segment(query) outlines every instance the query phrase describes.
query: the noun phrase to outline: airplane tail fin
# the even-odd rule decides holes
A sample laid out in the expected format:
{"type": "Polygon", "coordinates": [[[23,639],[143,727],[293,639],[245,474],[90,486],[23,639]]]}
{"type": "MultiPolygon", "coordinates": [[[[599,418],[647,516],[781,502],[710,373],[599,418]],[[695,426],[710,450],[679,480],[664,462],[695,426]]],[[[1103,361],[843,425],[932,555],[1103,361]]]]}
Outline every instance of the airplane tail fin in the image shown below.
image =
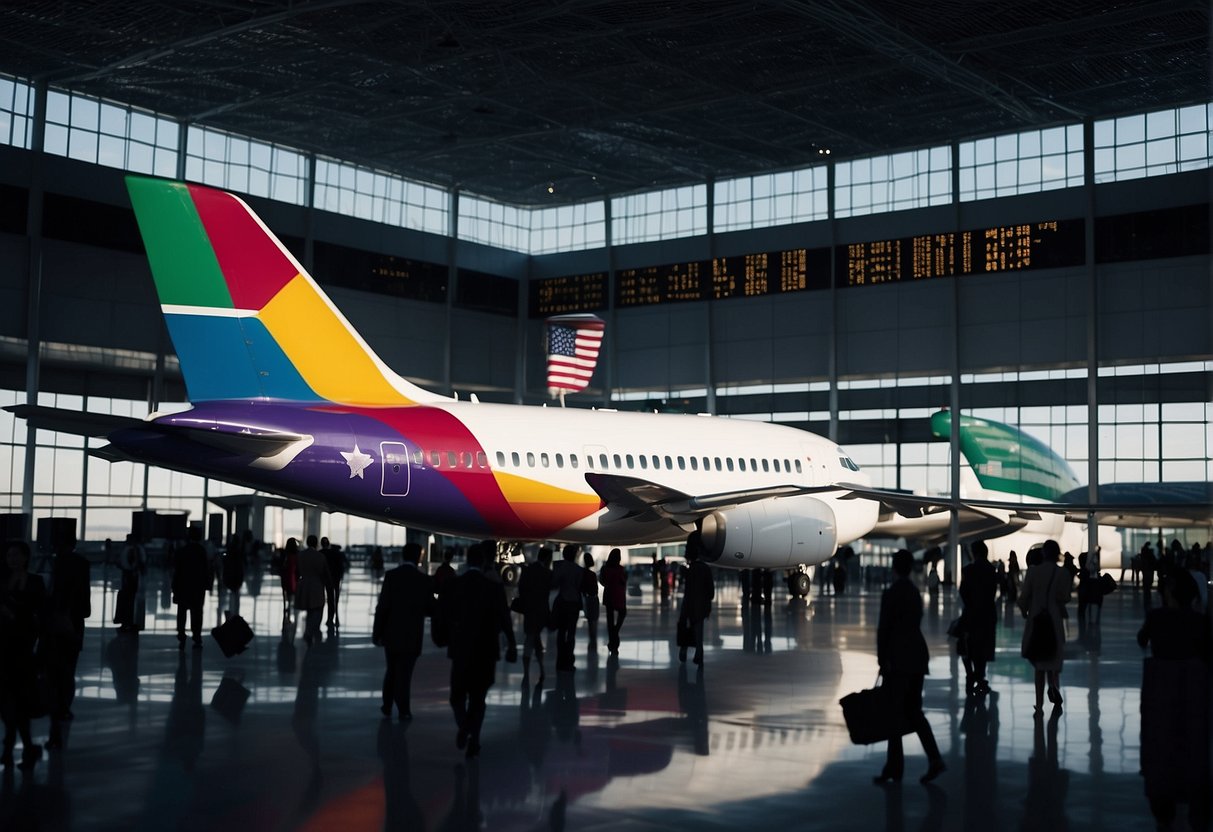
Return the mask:
{"type": "Polygon", "coordinates": [[[125,177],[165,318],[182,367],[190,400],[265,399],[362,405],[402,405],[446,399],[402,379],[381,361],[311,277],[244,201],[229,193],[207,187],[138,176],[125,177]]]}
{"type": "MultiPolygon", "coordinates": [[[[1044,443],[1016,428],[1002,423],[961,414],[959,428],[960,450],[983,489],[1021,497],[1026,496],[1055,502],[1065,493],[1079,487],[1081,483],[1067,462],[1044,443]]],[[[951,412],[944,410],[931,415],[931,426],[934,437],[948,439],[951,428],[951,412]]]]}

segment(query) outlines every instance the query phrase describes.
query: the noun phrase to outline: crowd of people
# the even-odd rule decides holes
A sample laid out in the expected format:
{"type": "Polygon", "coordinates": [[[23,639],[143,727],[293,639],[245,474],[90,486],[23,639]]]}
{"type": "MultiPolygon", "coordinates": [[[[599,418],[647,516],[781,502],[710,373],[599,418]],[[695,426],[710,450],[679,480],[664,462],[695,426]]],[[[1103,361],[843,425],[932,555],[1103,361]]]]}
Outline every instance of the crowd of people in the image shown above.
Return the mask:
{"type": "MultiPolygon", "coordinates": [[[[497,543],[488,539],[467,548],[465,565],[457,571],[449,548],[431,576],[418,543],[405,545],[399,567],[386,571],[382,551],[368,561],[372,576],[382,578],[371,638],[385,652],[381,707],[384,717],[412,720],[412,675],[428,636],[450,658],[450,706],[455,720],[455,745],[471,758],[480,753],[487,694],[496,680],[497,662],[518,660],[514,613],[520,615],[524,687],[535,672],[541,685],[549,668],[566,675],[576,671],[579,633],[585,633],[589,655],[599,650],[599,621],[606,616],[605,647],[611,656],[619,656],[631,588],[619,548],[611,550],[599,570],[592,555],[569,543],[554,564],[554,550],[544,547],[522,568],[516,592],[510,594],[498,568],[497,543]]],[[[1153,653],[1145,665],[1142,700],[1142,755],[1147,794],[1159,822],[1174,815],[1176,802],[1190,802],[1190,818],[1208,817],[1208,792],[1186,782],[1179,763],[1206,749],[1192,732],[1186,699],[1203,682],[1207,699],[1209,650],[1207,554],[1198,544],[1187,550],[1177,542],[1168,547],[1144,546],[1131,579],[1142,590],[1148,610],[1138,640],[1153,653]]],[[[20,769],[36,767],[44,749],[31,739],[31,719],[50,717],[48,749],[62,747],[76,689],[76,667],[90,610],[90,563],[74,551],[75,541],[59,541],[48,580],[31,570],[29,546],[19,541],[8,545],[0,587],[0,712],[5,726],[2,765],[15,766],[17,742],[21,741],[20,769]]],[[[985,542],[972,542],[958,583],[962,612],[949,628],[964,666],[966,699],[970,702],[992,694],[988,668],[994,659],[1000,602],[1023,616],[1021,655],[1031,664],[1035,688],[1034,715],[1040,719],[1048,701],[1054,720],[1061,714],[1069,603],[1077,596],[1079,622],[1098,617],[1104,595],[1116,585],[1084,552],[1076,560],[1050,539],[1028,551],[1023,572],[1014,552],[1005,564],[991,563],[985,542]]],[[[875,782],[898,783],[905,770],[902,734],[916,733],[928,759],[922,782],[933,782],[947,770],[922,704],[930,653],[922,633],[923,595],[913,577],[916,568],[936,575],[929,552],[920,562],[904,549],[891,558],[892,579],[882,594],[875,641],[882,684],[901,719],[901,730],[888,737],[887,759],[875,782]]],[[[228,614],[238,615],[241,586],[257,572],[260,546],[248,535],[231,537],[220,555],[212,552],[196,527],[168,559],[178,647],[201,650],[204,596],[218,583],[229,593],[228,614]]],[[[340,547],[312,534],[301,547],[293,537],[269,561],[281,587],[284,617],[305,619],[304,640],[309,646],[321,640],[321,627],[340,628],[341,584],[349,565],[340,547]]],[[[653,559],[656,600],[668,605],[681,588],[675,637],[679,661],[703,666],[704,630],[716,600],[713,570],[704,562],[697,532],[688,536],[684,569],[653,559]]],[[[121,572],[113,619],[121,634],[138,633],[144,625],[149,557],[138,539],[131,535],[113,561],[121,572]]],[[[855,554],[837,554],[821,594],[842,595],[855,554]]],[[[770,602],[770,574],[754,573],[743,585],[743,601],[770,602]]],[[[941,588],[924,577],[921,583],[932,594],[941,588]]]]}

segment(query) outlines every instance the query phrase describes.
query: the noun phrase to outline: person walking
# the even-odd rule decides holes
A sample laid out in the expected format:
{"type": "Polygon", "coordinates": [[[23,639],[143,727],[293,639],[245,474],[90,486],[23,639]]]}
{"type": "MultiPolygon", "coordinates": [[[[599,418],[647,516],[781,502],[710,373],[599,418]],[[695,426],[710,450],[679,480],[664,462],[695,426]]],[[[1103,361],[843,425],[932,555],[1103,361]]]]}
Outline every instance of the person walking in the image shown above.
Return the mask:
{"type": "Polygon", "coordinates": [[[400,566],[386,573],[376,608],[373,627],[373,643],[384,648],[386,664],[383,686],[382,714],[390,718],[394,704],[401,722],[411,720],[411,681],[416,661],[421,653],[426,619],[432,616],[435,605],[431,577],[419,569],[421,546],[410,542],[403,549],[403,560],[400,566]]]}
{"type": "Polygon", "coordinates": [[[7,545],[5,560],[7,574],[0,586],[0,715],[5,727],[1,763],[6,769],[13,766],[16,741],[19,735],[23,748],[20,769],[30,771],[41,757],[42,747],[32,742],[30,724],[36,681],[35,648],[39,633],[38,619],[45,601],[45,586],[41,576],[29,573],[30,549],[24,541],[16,540],[7,545]]]}
{"type": "Polygon", "coordinates": [[[298,585],[298,541],[291,536],[286,542],[277,563],[283,596],[284,610],[284,616],[289,614],[294,603],[298,585]]]}
{"type": "Polygon", "coordinates": [[[136,534],[127,534],[125,545],[119,556],[118,565],[121,571],[121,583],[115,606],[114,623],[119,624],[119,632],[125,633],[136,632],[144,628],[145,608],[139,603],[143,597],[141,586],[143,576],[146,571],[146,553],[136,534]]]}
{"type": "Polygon", "coordinates": [[[557,633],[557,652],[556,667],[558,671],[570,671],[575,669],[575,643],[576,629],[581,606],[582,568],[575,562],[579,547],[575,544],[568,544],[563,548],[562,561],[553,568],[552,583],[556,595],[552,607],[552,615],[557,633]]]}
{"type": "Polygon", "coordinates": [[[582,606],[587,623],[588,643],[587,647],[588,653],[597,653],[597,643],[598,623],[600,615],[600,601],[598,579],[597,574],[593,571],[594,557],[587,551],[583,556],[583,568],[581,592],[582,598],[582,606]]]}
{"type": "MultiPolygon", "coordinates": [[[[690,643],[695,647],[693,662],[698,665],[703,665],[703,634],[705,622],[711,611],[711,605],[714,598],[714,582],[710,568],[701,559],[701,532],[695,531],[688,536],[686,547],[686,557],[688,564],[685,578],[684,591],[679,620],[679,629],[688,634],[690,643]]],[[[679,662],[686,662],[688,644],[683,643],[679,649],[679,662]]]]}
{"type": "Polygon", "coordinates": [[[1018,600],[1019,609],[1027,620],[1022,640],[1020,653],[1032,663],[1035,673],[1035,713],[1041,713],[1047,680],[1049,701],[1059,709],[1063,701],[1060,690],[1059,677],[1063,663],[1065,605],[1071,597],[1071,582],[1069,574],[1058,564],[1061,559],[1060,547],[1055,540],[1045,540],[1040,550],[1040,562],[1030,567],[1025,575],[1018,600]]]}
{"type": "Polygon", "coordinates": [[[543,547],[538,552],[537,559],[523,569],[518,586],[518,597],[523,617],[524,642],[523,653],[524,678],[528,678],[532,654],[537,658],[540,682],[545,679],[543,633],[548,626],[550,615],[549,596],[552,586],[551,562],[553,553],[550,548],[543,547]]]}
{"type": "Polygon", "coordinates": [[[63,723],[74,718],[71,708],[76,694],[76,667],[83,644],[85,618],[91,617],[90,576],[90,563],[75,551],[76,540],[73,533],[54,543],[55,558],[52,570],[50,595],[44,614],[38,652],[44,662],[49,698],[49,708],[51,720],[50,734],[46,747],[53,750],[63,746],[63,723]]]}
{"type": "Polygon", "coordinates": [[[296,605],[298,610],[307,612],[304,640],[309,646],[320,640],[321,619],[331,578],[325,558],[317,549],[317,536],[309,535],[306,540],[307,546],[298,553],[298,586],[296,592],[296,605]]]}
{"type": "Polygon", "coordinates": [[[207,589],[211,582],[209,561],[206,551],[201,542],[203,532],[199,526],[190,527],[188,541],[176,554],[172,584],[173,599],[177,606],[177,636],[180,650],[184,649],[186,638],[186,617],[189,616],[195,649],[202,649],[202,626],[203,606],[207,589]]]}
{"type": "Polygon", "coordinates": [[[328,538],[324,536],[321,540],[321,552],[325,558],[328,569],[330,580],[326,588],[327,620],[327,627],[332,630],[340,627],[340,620],[338,608],[342,582],[347,569],[347,559],[341,547],[335,544],[330,545],[328,538]]]}
{"type": "Polygon", "coordinates": [[[964,662],[966,670],[966,692],[970,695],[984,695],[990,692],[986,671],[987,663],[995,659],[995,644],[997,576],[994,567],[989,563],[987,545],[979,539],[970,546],[972,562],[963,568],[960,589],[960,595],[964,605],[961,624],[967,647],[964,662]]]}
{"type": "Polygon", "coordinates": [[[621,564],[621,549],[615,548],[610,551],[606,564],[600,569],[599,580],[603,587],[603,606],[605,607],[608,636],[608,648],[610,655],[617,656],[619,651],[621,626],[627,614],[627,572],[621,564]]]}
{"type": "Polygon", "coordinates": [[[478,757],[481,747],[481,730],[485,716],[487,692],[495,680],[496,664],[500,657],[500,640],[503,633],[508,644],[505,660],[512,663],[517,660],[517,647],[503,584],[489,580],[483,571],[486,557],[484,542],[468,547],[466,572],[454,580],[450,592],[440,597],[440,614],[445,618],[450,636],[448,655],[451,660],[450,701],[457,726],[456,747],[465,750],[468,758],[478,757]]]}
{"type": "MultiPolygon", "coordinates": [[[[923,604],[920,592],[910,579],[914,556],[903,548],[894,554],[892,565],[895,579],[882,595],[877,632],[877,656],[884,687],[891,690],[890,700],[900,704],[905,726],[916,733],[928,758],[928,769],[919,780],[925,784],[937,778],[946,768],[931,728],[922,708],[923,683],[928,670],[929,652],[921,631],[923,604]]],[[[880,774],[872,779],[878,784],[901,781],[904,771],[904,754],[902,738],[899,733],[889,739],[886,762],[880,774]]]]}

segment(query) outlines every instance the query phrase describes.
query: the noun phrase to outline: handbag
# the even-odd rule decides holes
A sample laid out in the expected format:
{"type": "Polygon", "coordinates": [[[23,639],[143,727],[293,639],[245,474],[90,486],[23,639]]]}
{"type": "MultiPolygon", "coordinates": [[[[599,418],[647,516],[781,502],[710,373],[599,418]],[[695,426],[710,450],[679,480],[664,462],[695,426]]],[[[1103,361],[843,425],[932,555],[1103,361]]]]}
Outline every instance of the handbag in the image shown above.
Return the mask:
{"type": "Polygon", "coordinates": [[[1032,618],[1031,623],[1032,632],[1031,636],[1021,651],[1024,658],[1033,662],[1052,660],[1057,651],[1056,634],[1053,621],[1048,611],[1048,607],[1052,583],[1056,573],[1054,572],[1050,577],[1046,593],[1045,607],[1032,618]]]}
{"type": "Polygon", "coordinates": [[[969,633],[963,615],[952,620],[948,627],[947,634],[949,637],[957,639],[957,651],[960,656],[968,656],[969,638],[968,640],[969,633]]]}
{"type": "Polygon", "coordinates": [[[865,745],[889,740],[908,732],[901,702],[892,687],[879,685],[873,688],[851,693],[839,700],[852,744],[865,745]]]}

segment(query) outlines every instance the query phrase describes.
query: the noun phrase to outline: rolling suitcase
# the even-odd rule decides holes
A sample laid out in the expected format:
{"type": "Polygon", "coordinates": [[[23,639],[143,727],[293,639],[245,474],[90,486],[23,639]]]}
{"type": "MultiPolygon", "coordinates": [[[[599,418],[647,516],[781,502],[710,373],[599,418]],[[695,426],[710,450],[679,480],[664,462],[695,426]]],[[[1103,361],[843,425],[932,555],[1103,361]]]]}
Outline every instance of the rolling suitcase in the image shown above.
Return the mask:
{"type": "Polygon", "coordinates": [[[241,616],[228,613],[223,624],[215,628],[211,632],[225,656],[229,658],[244,651],[253,637],[253,633],[247,622],[241,616]]]}

